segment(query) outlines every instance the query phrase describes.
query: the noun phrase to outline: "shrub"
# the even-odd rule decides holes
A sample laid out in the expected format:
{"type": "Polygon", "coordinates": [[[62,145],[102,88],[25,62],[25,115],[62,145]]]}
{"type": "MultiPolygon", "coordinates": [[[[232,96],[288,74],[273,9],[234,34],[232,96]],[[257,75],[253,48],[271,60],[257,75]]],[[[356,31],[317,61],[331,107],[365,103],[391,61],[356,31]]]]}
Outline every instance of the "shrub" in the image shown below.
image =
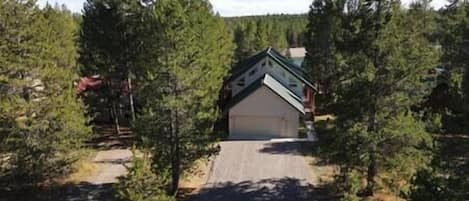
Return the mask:
{"type": "Polygon", "coordinates": [[[151,158],[146,154],[141,158],[136,157],[134,153],[130,167],[128,169],[128,175],[119,178],[119,182],[116,187],[117,193],[117,198],[123,201],[176,201],[173,197],[166,195],[166,189],[168,182],[168,174],[164,173],[159,175],[153,172],[151,166],[151,158]]]}

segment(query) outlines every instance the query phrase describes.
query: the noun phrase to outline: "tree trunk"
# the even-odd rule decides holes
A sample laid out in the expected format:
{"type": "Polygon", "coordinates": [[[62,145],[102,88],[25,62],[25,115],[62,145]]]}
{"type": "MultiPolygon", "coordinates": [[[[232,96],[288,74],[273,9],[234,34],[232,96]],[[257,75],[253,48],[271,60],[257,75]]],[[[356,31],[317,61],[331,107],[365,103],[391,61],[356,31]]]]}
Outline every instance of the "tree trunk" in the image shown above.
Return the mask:
{"type": "Polygon", "coordinates": [[[177,144],[175,144],[175,152],[173,157],[172,166],[172,179],[171,190],[171,194],[174,196],[176,196],[178,191],[179,186],[180,172],[180,168],[179,145],[177,144]]]}
{"type": "Polygon", "coordinates": [[[370,153],[370,161],[367,168],[367,185],[365,191],[365,196],[372,196],[374,195],[374,191],[376,188],[376,183],[375,178],[377,174],[377,170],[375,154],[374,153],[370,153]]]}
{"type": "MultiPolygon", "coordinates": [[[[366,197],[367,196],[373,196],[375,188],[376,183],[375,178],[377,174],[376,155],[376,145],[372,144],[368,154],[369,154],[369,161],[370,159],[367,169],[367,185],[364,193],[366,197]]],[[[368,132],[374,134],[376,130],[375,120],[376,116],[375,104],[370,107],[372,108],[370,112],[370,119],[368,125],[368,132]]]]}
{"type": "Polygon", "coordinates": [[[129,99],[131,114],[132,121],[135,121],[136,119],[134,103],[133,93],[132,80],[131,76],[131,72],[129,71],[128,77],[128,81],[129,99]]]}
{"type": "Polygon", "coordinates": [[[121,134],[119,121],[119,117],[117,109],[115,100],[112,100],[112,108],[113,120],[115,128],[116,133],[119,135],[121,134]]]}
{"type": "MultiPolygon", "coordinates": [[[[181,164],[180,158],[179,135],[179,129],[178,108],[173,108],[170,113],[171,119],[171,144],[172,142],[171,148],[172,152],[171,161],[171,182],[170,195],[176,196],[178,192],[180,175],[180,162],[181,164]]],[[[172,90],[171,94],[174,99],[178,99],[178,93],[177,89],[178,89],[177,83],[172,83],[171,79],[168,76],[168,85],[172,90]]]]}
{"type": "Polygon", "coordinates": [[[178,118],[178,114],[177,108],[176,110],[172,116],[173,116],[172,121],[171,119],[172,129],[172,139],[173,149],[171,167],[171,187],[170,194],[174,196],[176,196],[178,191],[179,186],[180,172],[180,149],[179,144],[178,123],[179,125],[178,118]]]}
{"type": "MultiPolygon", "coordinates": [[[[376,154],[377,146],[373,139],[369,152],[369,163],[367,169],[367,185],[365,191],[365,196],[373,196],[376,185],[375,177],[377,176],[378,171],[376,162],[376,154]]],[[[372,86],[369,90],[369,96],[371,97],[370,106],[368,128],[368,132],[372,134],[376,134],[376,115],[378,106],[379,96],[378,97],[379,89],[378,85],[380,81],[379,74],[378,77],[374,79],[372,86]]],[[[378,50],[376,49],[374,54],[374,67],[379,70],[382,66],[380,61],[379,54],[378,50]]],[[[378,19],[380,19],[382,10],[382,1],[378,1],[377,9],[377,13],[378,19]]],[[[379,28],[375,28],[375,39],[379,39],[379,28]]]]}
{"type": "MultiPolygon", "coordinates": [[[[367,179],[366,177],[367,185],[363,195],[367,196],[373,196],[376,185],[375,178],[377,174],[376,153],[377,149],[376,145],[375,140],[372,140],[369,151],[369,161],[367,169],[367,179]]],[[[376,134],[376,117],[378,100],[377,93],[378,88],[376,82],[369,90],[369,96],[371,97],[368,123],[368,134],[372,135],[376,134]]]]}

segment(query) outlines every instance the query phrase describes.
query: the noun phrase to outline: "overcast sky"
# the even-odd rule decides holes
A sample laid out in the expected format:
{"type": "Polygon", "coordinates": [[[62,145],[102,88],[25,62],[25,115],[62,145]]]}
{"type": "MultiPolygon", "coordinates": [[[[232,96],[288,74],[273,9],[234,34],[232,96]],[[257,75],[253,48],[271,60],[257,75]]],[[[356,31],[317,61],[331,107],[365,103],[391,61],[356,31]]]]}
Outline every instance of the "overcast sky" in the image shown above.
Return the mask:
{"type": "MultiPolygon", "coordinates": [[[[291,14],[306,13],[308,10],[312,0],[209,0],[211,1],[215,11],[220,13],[223,16],[238,16],[251,15],[274,14],[278,14],[282,13],[287,14],[291,14]]],[[[81,12],[82,7],[85,0],[39,0],[39,5],[45,5],[46,2],[53,4],[57,3],[62,4],[66,4],[68,8],[75,12],[81,12]]],[[[435,8],[439,8],[445,5],[448,2],[445,0],[433,0],[433,5],[435,8]]],[[[402,0],[402,2],[407,3],[414,1],[412,0],[402,0]]]]}

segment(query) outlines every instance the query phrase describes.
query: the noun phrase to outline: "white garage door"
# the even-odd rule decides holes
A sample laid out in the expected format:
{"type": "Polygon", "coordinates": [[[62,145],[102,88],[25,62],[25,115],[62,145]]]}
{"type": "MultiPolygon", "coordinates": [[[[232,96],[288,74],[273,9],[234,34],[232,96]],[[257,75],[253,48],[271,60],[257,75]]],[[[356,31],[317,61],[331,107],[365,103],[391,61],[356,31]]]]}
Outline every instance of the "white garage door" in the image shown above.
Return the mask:
{"type": "Polygon", "coordinates": [[[232,137],[237,138],[241,137],[244,138],[277,138],[282,136],[282,134],[285,130],[286,122],[279,117],[264,117],[238,116],[234,116],[232,120],[231,129],[232,137]]]}

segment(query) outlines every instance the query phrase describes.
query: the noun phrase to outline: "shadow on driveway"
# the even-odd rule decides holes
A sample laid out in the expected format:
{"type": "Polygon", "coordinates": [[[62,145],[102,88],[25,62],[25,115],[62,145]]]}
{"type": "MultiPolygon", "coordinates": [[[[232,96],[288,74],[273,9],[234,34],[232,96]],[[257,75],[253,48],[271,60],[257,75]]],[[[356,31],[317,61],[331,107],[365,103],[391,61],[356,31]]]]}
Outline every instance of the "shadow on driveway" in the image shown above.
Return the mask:
{"type": "Polygon", "coordinates": [[[235,183],[229,182],[216,184],[201,190],[201,192],[190,200],[193,201],[302,201],[325,200],[332,200],[320,195],[324,195],[324,189],[320,188],[316,188],[313,186],[297,179],[291,178],[284,178],[282,179],[268,179],[257,182],[246,181],[239,183],[235,183]]]}
{"type": "Polygon", "coordinates": [[[312,147],[312,143],[310,142],[273,142],[266,144],[263,148],[258,151],[261,153],[275,154],[288,155],[302,155],[302,156],[306,155],[308,151],[310,151],[312,147]]]}
{"type": "Polygon", "coordinates": [[[112,187],[112,184],[107,184],[99,185],[83,182],[79,184],[67,184],[59,185],[59,184],[46,187],[31,187],[27,188],[8,191],[0,189],[0,201],[115,201],[115,192],[112,187]]]}

